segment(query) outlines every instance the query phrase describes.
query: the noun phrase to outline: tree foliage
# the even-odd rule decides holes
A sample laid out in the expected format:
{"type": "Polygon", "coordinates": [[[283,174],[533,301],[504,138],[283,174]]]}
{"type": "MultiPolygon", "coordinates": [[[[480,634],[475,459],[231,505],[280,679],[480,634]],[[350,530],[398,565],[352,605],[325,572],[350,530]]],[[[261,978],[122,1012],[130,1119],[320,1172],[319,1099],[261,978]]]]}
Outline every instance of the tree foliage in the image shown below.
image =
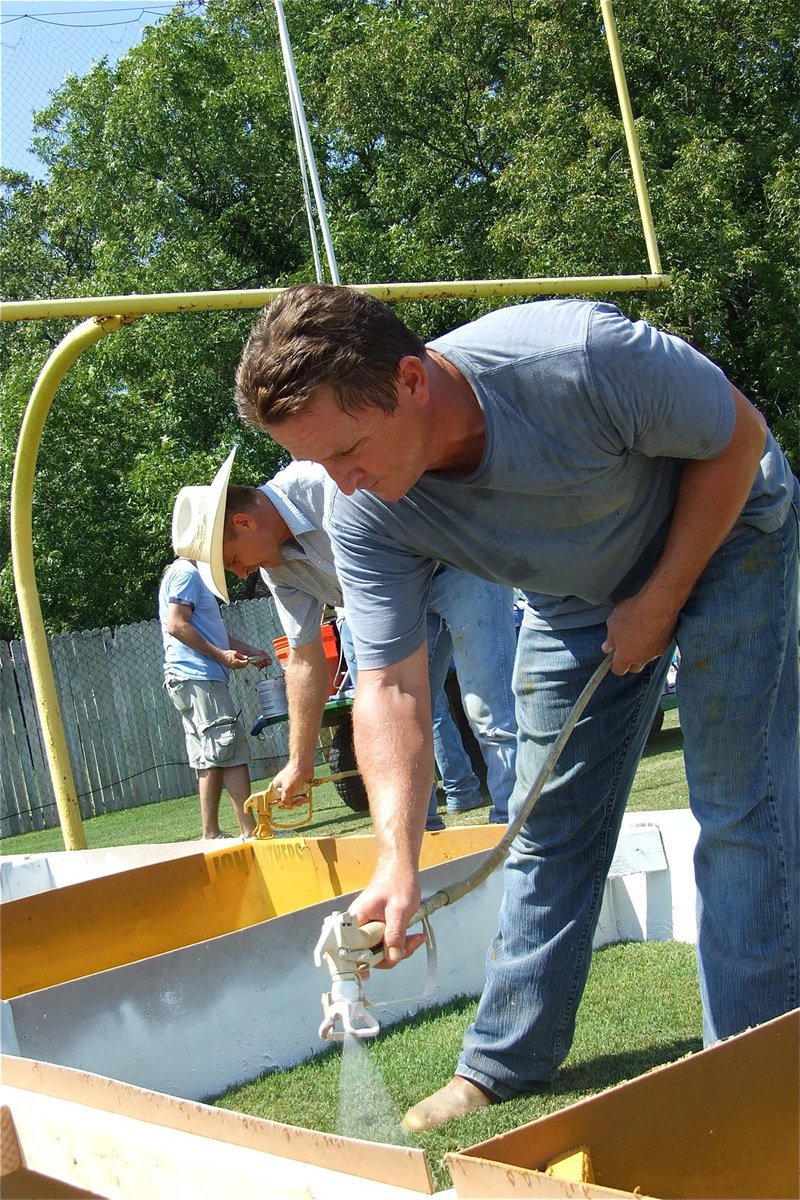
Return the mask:
{"type": "MultiPolygon", "coordinates": [[[[290,0],[285,8],[343,282],[630,273],[647,270],[647,260],[598,0],[290,0]]],[[[315,277],[274,12],[267,0],[212,0],[174,10],[113,68],[100,62],[83,79],[70,78],[38,120],[36,146],[49,171],[46,184],[6,172],[1,193],[3,289],[8,299],[282,285],[315,277]]],[[[617,0],[615,10],[663,266],[674,279],[670,291],[610,296],[627,312],[674,330],[707,352],[763,410],[798,468],[797,242],[800,164],[797,106],[800,17],[789,0],[617,0]]],[[[257,482],[281,464],[279,448],[238,426],[231,404],[233,371],[253,313],[146,317],[91,349],[65,379],[47,422],[38,464],[34,514],[35,559],[45,621],[52,631],[150,617],[157,578],[169,555],[169,513],[180,485],[209,480],[234,440],[240,445],[235,478],[257,482]]],[[[7,496],[18,427],[36,374],[69,323],[52,322],[4,326],[0,471],[7,496]]],[[[402,315],[428,338],[499,302],[439,301],[402,305],[402,315]]],[[[9,564],[0,573],[0,621],[5,637],[19,631],[9,564]]]]}

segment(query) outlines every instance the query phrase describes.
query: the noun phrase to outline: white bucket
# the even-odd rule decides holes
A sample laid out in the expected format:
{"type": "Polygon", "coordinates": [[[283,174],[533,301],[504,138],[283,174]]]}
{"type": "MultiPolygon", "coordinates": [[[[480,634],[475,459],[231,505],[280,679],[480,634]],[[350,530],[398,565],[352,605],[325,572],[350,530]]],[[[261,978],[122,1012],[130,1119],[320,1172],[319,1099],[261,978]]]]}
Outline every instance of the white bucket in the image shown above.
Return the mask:
{"type": "Polygon", "coordinates": [[[273,717],[286,715],[288,711],[288,705],[285,678],[281,677],[261,681],[256,684],[256,690],[263,717],[273,717]]]}

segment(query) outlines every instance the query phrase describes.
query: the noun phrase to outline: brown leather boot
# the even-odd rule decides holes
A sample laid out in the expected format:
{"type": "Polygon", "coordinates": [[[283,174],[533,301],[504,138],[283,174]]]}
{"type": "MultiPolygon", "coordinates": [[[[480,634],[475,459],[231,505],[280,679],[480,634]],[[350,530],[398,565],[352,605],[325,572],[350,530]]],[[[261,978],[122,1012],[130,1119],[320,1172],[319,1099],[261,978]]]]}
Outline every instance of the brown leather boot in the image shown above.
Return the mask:
{"type": "Polygon", "coordinates": [[[455,1075],[446,1085],[407,1111],[401,1124],[407,1129],[416,1132],[433,1128],[453,1119],[467,1114],[480,1108],[499,1101],[465,1078],[455,1075]]]}

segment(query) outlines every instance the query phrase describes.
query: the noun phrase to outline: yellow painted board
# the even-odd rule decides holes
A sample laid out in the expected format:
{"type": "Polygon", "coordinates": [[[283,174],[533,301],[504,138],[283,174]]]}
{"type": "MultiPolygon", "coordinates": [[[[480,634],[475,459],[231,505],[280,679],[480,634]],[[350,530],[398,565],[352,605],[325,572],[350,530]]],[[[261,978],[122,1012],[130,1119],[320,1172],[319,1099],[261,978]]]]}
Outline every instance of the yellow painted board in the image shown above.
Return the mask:
{"type": "MultiPolygon", "coordinates": [[[[260,922],[363,888],[370,878],[377,855],[373,836],[336,839],[279,838],[263,842],[232,843],[208,852],[179,857],[9,901],[0,906],[3,951],[0,966],[0,996],[7,999],[243,929],[260,922]]],[[[464,827],[425,836],[421,858],[422,868],[494,846],[504,831],[502,826],[464,827]]]]}
{"type": "Polygon", "coordinates": [[[276,914],[249,845],[241,844],[224,853],[190,855],[98,878],[3,903],[1,913],[3,952],[0,964],[0,989],[3,1000],[239,929],[276,914]]]}

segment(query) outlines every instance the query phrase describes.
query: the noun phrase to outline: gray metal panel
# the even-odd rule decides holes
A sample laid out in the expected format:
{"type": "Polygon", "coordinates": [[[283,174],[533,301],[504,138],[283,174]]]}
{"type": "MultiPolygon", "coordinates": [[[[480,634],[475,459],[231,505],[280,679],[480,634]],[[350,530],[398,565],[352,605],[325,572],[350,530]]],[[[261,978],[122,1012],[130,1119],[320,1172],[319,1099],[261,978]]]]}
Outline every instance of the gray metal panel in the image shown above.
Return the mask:
{"type": "Polygon", "coordinates": [[[0,1001],[0,1051],[5,1054],[21,1056],[14,1020],[14,1014],[8,1001],[0,1001]]]}
{"type": "MultiPolygon", "coordinates": [[[[325,915],[348,906],[356,892],[224,936],[7,1001],[21,1056],[67,1065],[189,1099],[203,1099],[272,1069],[289,1067],[325,1049],[317,1034],[322,1015],[320,995],[329,985],[328,975],[313,965],[313,952],[325,915]]],[[[439,958],[436,994],[420,1002],[427,970],[424,950],[391,971],[373,971],[366,988],[370,999],[388,1005],[375,1011],[384,1026],[423,1008],[462,995],[477,995],[483,987],[485,950],[495,932],[502,889],[502,871],[497,871],[475,891],[434,916],[439,958]]],[[[422,871],[423,896],[453,883],[474,870],[486,851],[422,871]]]]}

